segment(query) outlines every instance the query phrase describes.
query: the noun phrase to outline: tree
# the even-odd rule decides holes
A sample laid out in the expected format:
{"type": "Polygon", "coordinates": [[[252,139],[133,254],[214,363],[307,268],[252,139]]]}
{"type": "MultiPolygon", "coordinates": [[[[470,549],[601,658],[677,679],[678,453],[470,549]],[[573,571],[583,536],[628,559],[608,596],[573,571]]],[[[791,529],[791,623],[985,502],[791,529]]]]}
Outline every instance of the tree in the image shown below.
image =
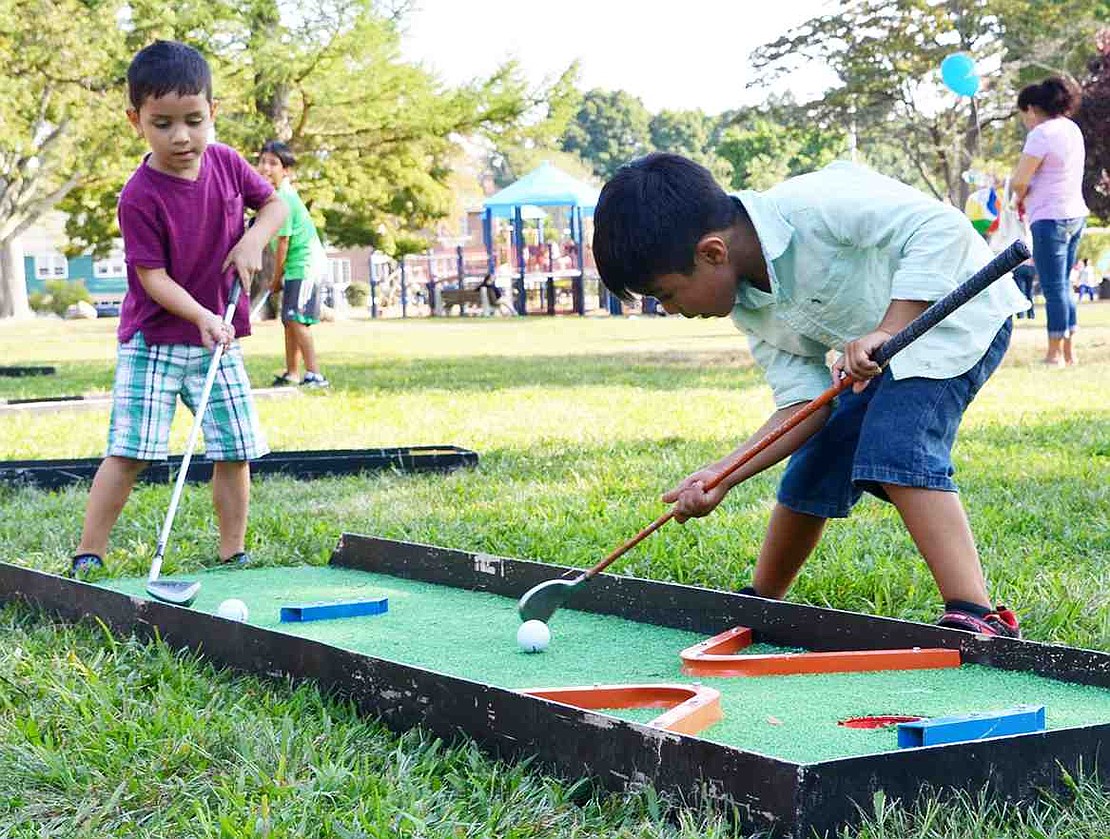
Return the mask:
{"type": "MultiPolygon", "coordinates": [[[[822,101],[826,117],[856,128],[861,149],[873,143],[896,143],[914,165],[922,184],[936,196],[962,206],[968,190],[961,176],[975,156],[979,133],[986,122],[998,118],[989,106],[983,119],[966,100],[954,101],[950,93],[936,99],[937,68],[946,54],[960,50],[973,53],[980,62],[988,62],[1001,51],[996,20],[984,2],[940,3],[930,0],[848,0],[834,13],[812,19],[776,41],[758,49],[753,56],[757,68],[780,72],[802,55],[826,63],[837,75],[841,84],[826,93],[822,101]]],[[[980,95],[985,106],[989,97],[980,95]]]]}
{"type": "Polygon", "coordinates": [[[584,95],[580,108],[564,134],[562,144],[565,150],[576,153],[590,164],[597,176],[608,180],[623,163],[652,151],[652,145],[650,128],[651,116],[639,98],[622,91],[608,91],[593,89],[584,95]]]}
{"type": "Polygon", "coordinates": [[[1110,219],[1110,29],[1103,29],[1095,39],[1097,53],[1089,62],[1088,73],[1084,81],[1082,105],[1076,119],[1084,134],[1086,146],[1086,159],[1084,177],[1084,196],[1089,207],[1095,215],[1104,219],[1110,219]]]}
{"type": "Polygon", "coordinates": [[[1004,65],[1013,75],[1015,84],[1020,86],[1052,74],[1062,74],[1077,77],[1084,75],[1091,53],[1091,39],[1100,22],[1105,22],[1110,15],[1110,3],[1104,0],[993,0],[992,5],[1003,24],[1002,42],[1005,48],[1004,65]]]}
{"type": "Polygon", "coordinates": [[[577,87],[579,64],[575,61],[553,82],[542,82],[537,90],[528,94],[529,107],[522,119],[494,126],[485,133],[491,145],[488,161],[489,172],[495,187],[499,189],[509,185],[544,161],[549,160],[576,175],[588,174],[590,170],[577,155],[562,150],[561,140],[582,104],[582,94],[577,87]]]}
{"type": "Polygon", "coordinates": [[[730,173],[729,164],[716,153],[719,142],[719,120],[699,110],[688,110],[682,111],[664,110],[652,117],[649,127],[652,147],[656,150],[681,154],[705,166],[721,180],[727,180],[730,173]]]}
{"type": "Polygon", "coordinates": [[[59,204],[77,186],[95,177],[102,167],[111,168],[128,144],[117,97],[125,56],[116,23],[122,4],[83,0],[0,0],[0,139],[0,317],[25,316],[29,313],[22,265],[16,264],[15,241],[24,231],[59,204]]]}
{"type": "Polygon", "coordinates": [[[729,183],[735,189],[766,189],[786,178],[814,171],[841,157],[847,147],[846,132],[841,128],[823,125],[817,115],[807,108],[796,105],[791,98],[773,100],[764,107],[729,114],[717,151],[730,168],[729,183]]]}
{"type": "Polygon", "coordinates": [[[920,185],[938,197],[963,207],[969,188],[961,176],[984,151],[981,140],[994,126],[1012,123],[1014,86],[1024,72],[1040,72],[1053,62],[1058,67],[1072,61],[1078,32],[1089,31],[1106,0],[947,0],[846,0],[836,12],[815,18],[753,53],[753,60],[767,81],[785,72],[803,58],[824,62],[837,74],[839,83],[826,93],[819,103],[827,118],[845,126],[854,125],[865,158],[876,148],[888,160],[893,149],[912,168],[920,185]],[[997,67],[973,102],[955,97],[939,87],[937,70],[943,58],[956,50],[972,53],[982,69],[997,67]]]}
{"type": "MultiPolygon", "coordinates": [[[[197,45],[210,61],[221,106],[216,128],[219,139],[250,157],[269,138],[286,140],[298,156],[298,188],[331,243],[343,246],[371,246],[393,253],[399,236],[426,228],[451,210],[450,174],[459,136],[479,133],[517,120],[529,104],[516,65],[506,65],[488,79],[446,90],[432,74],[400,59],[399,20],[408,6],[391,9],[371,0],[328,0],[292,7],[279,0],[249,0],[240,4],[219,0],[133,0],[130,45],[147,43],[156,37],[175,38],[197,45]]],[[[126,173],[114,172],[72,196],[70,234],[78,247],[96,247],[114,235],[114,215],[106,212],[126,173]]]]}

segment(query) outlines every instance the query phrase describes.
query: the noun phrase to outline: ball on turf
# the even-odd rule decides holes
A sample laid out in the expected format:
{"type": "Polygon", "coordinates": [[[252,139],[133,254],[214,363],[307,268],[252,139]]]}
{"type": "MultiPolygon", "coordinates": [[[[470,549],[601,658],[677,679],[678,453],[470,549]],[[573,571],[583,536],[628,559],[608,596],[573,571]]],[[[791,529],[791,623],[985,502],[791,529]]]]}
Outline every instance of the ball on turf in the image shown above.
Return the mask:
{"type": "Polygon", "coordinates": [[[222,617],[227,619],[245,622],[248,618],[249,613],[247,605],[241,600],[234,598],[229,598],[221,602],[217,609],[217,614],[222,617]]]}
{"type": "Polygon", "coordinates": [[[546,624],[539,620],[528,620],[519,627],[517,634],[517,644],[526,653],[543,652],[547,647],[550,640],[550,631],[546,624]]]}

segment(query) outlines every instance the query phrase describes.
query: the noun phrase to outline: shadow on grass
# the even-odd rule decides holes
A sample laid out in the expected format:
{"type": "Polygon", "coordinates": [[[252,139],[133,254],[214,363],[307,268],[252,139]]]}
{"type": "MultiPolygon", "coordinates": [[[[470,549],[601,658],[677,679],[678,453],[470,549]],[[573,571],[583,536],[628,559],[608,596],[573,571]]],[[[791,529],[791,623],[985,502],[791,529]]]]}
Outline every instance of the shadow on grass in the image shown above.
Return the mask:
{"type": "MultiPolygon", "coordinates": [[[[390,358],[355,360],[350,354],[322,359],[322,364],[337,391],[400,392],[426,389],[488,391],[535,387],[562,387],[630,386],[654,390],[672,391],[690,388],[744,388],[763,385],[762,374],[739,348],[736,353],[679,351],[665,353],[507,357],[494,355],[428,359],[390,358]]],[[[0,399],[47,397],[111,391],[114,368],[112,363],[94,362],[80,365],[59,365],[55,377],[0,380],[0,399]]],[[[256,387],[268,387],[275,372],[284,365],[279,356],[247,356],[246,360],[249,377],[256,387]]]]}
{"type": "MultiPolygon", "coordinates": [[[[744,353],[706,353],[677,351],[663,354],[637,355],[582,355],[510,357],[489,355],[464,358],[404,359],[393,358],[366,362],[352,361],[349,356],[340,361],[330,360],[325,366],[334,387],[346,391],[400,392],[427,389],[489,391],[536,387],[574,388],[579,387],[629,386],[654,390],[672,391],[690,388],[743,388],[763,385],[762,374],[744,353]]],[[[250,359],[249,366],[252,380],[258,382],[266,378],[262,371],[274,368],[264,360],[250,359]]]]}

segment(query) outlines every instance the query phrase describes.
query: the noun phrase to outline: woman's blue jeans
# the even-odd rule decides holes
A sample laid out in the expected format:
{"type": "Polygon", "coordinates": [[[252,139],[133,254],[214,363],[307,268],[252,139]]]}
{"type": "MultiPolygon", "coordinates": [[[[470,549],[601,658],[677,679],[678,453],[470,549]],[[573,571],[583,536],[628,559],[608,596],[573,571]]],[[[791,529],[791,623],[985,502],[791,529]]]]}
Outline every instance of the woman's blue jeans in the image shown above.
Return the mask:
{"type": "Polygon", "coordinates": [[[1076,305],[1070,285],[1070,271],[1076,260],[1077,249],[1085,227],[1086,218],[1033,221],[1031,225],[1033,245],[1033,257],[1046,303],[1047,331],[1050,339],[1067,338],[1077,327],[1076,305]]]}

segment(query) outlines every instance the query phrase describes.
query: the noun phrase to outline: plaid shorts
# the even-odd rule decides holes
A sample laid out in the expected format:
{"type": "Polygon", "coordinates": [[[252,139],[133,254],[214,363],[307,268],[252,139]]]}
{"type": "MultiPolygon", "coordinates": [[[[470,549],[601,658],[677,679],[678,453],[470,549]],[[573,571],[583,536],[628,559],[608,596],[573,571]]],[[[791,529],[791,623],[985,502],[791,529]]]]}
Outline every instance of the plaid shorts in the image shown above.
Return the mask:
{"type": "MultiPolygon", "coordinates": [[[[141,333],[136,333],[129,342],[119,345],[115,376],[107,455],[146,461],[164,460],[168,457],[170,429],[179,396],[192,412],[200,399],[212,353],[203,347],[179,344],[147,345],[141,333]]],[[[268,452],[251,396],[251,390],[238,342],[234,342],[223,354],[202,423],[206,457],[219,461],[245,461],[260,458],[268,452]]]]}

